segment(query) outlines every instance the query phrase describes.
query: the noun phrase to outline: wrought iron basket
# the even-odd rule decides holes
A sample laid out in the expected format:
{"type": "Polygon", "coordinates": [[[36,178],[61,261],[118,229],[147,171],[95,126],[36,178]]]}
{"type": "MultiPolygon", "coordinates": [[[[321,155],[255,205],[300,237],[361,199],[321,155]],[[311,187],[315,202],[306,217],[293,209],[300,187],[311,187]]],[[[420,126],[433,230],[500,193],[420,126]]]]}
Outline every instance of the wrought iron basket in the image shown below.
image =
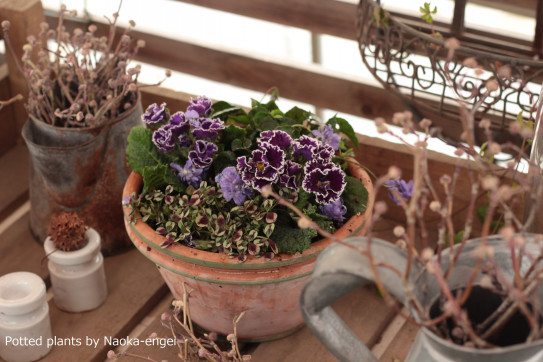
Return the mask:
{"type": "MultiPolygon", "coordinates": [[[[493,43],[475,42],[459,36],[460,46],[456,49],[450,63],[445,61],[450,50],[445,46],[445,40],[431,33],[429,26],[420,19],[399,15],[392,15],[380,7],[380,1],[361,0],[358,9],[358,39],[360,52],[364,63],[378,81],[387,89],[399,96],[416,117],[430,119],[441,128],[443,137],[458,140],[460,136],[459,102],[463,102],[467,105],[480,101],[487,90],[486,80],[495,79],[500,87],[483,100],[475,115],[476,121],[486,117],[491,120],[492,128],[498,136],[509,138],[508,124],[522,112],[524,119],[529,119],[533,113],[539,92],[539,85],[543,76],[543,62],[534,58],[534,53],[529,50],[520,54],[513,47],[509,47],[497,37],[493,43]],[[476,71],[466,65],[467,59],[476,61],[481,70],[476,71]],[[503,77],[506,68],[511,77],[503,77]]],[[[453,32],[446,28],[442,27],[445,39],[453,32]]]]}

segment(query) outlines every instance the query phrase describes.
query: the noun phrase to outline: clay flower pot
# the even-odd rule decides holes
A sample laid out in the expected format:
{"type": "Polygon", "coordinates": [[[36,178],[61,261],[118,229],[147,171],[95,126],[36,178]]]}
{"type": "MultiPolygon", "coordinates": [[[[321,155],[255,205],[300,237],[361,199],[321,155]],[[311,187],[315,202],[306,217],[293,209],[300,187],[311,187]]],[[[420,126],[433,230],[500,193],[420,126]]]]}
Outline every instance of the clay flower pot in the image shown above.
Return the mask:
{"type": "MultiPolygon", "coordinates": [[[[291,334],[304,324],[298,303],[302,288],[312,273],[316,259],[320,252],[333,243],[329,238],[315,242],[307,251],[293,255],[279,254],[271,261],[250,256],[246,262],[240,263],[224,254],[215,253],[194,249],[177,243],[166,248],[160,248],[165,238],[158,234],[148,225],[140,220],[136,211],[136,224],[129,223],[131,207],[124,207],[126,229],[130,238],[139,251],[156,264],[161,274],[175,298],[181,299],[183,295],[183,282],[188,291],[192,290],[189,301],[192,320],[204,329],[224,334],[233,333],[233,319],[245,310],[245,315],[238,324],[237,331],[239,339],[256,342],[275,339],[291,334]]],[[[347,221],[335,234],[339,238],[363,234],[367,227],[366,218],[371,215],[374,199],[373,187],[369,176],[362,168],[351,163],[349,167],[349,174],[361,180],[369,193],[367,210],[364,214],[356,215],[347,221]]],[[[141,175],[132,172],[124,186],[123,197],[140,192],[142,185],[141,175]]]]}

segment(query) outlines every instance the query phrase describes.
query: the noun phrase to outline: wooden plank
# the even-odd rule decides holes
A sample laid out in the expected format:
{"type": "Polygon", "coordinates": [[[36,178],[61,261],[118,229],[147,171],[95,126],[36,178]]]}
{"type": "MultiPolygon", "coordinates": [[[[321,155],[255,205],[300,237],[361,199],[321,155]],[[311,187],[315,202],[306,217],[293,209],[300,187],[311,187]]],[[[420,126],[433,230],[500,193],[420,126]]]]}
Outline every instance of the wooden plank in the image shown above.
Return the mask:
{"type": "MultiPolygon", "coordinates": [[[[0,110],[0,155],[4,154],[15,145],[20,135],[15,114],[15,105],[9,105],[0,110]]],[[[11,90],[8,77],[8,68],[7,64],[2,64],[0,67],[0,100],[7,100],[11,98],[11,90]]],[[[0,170],[2,170],[1,165],[0,170]]],[[[2,205],[1,201],[0,205],[2,205]]]]}
{"type": "MultiPolygon", "coordinates": [[[[382,332],[395,315],[395,311],[383,302],[372,285],[368,285],[353,292],[334,303],[333,308],[354,333],[370,348],[377,342],[382,332]]],[[[293,335],[279,340],[260,344],[252,354],[252,359],[261,362],[290,361],[338,361],[318,340],[306,326],[293,335]]]]}
{"type": "Polygon", "coordinates": [[[142,104],[144,111],[148,105],[155,103],[160,104],[165,102],[172,113],[178,111],[184,110],[188,107],[191,97],[196,97],[196,95],[191,95],[187,93],[174,90],[162,87],[154,86],[142,86],[140,90],[142,98],[142,104]]]}
{"type": "Polygon", "coordinates": [[[1,221],[28,199],[29,175],[29,156],[27,148],[23,144],[18,144],[0,157],[0,221],[1,221]]]}
{"type": "Polygon", "coordinates": [[[407,356],[419,329],[419,327],[412,323],[406,322],[403,326],[391,341],[391,342],[386,348],[383,354],[379,356],[379,360],[383,362],[389,362],[404,361],[407,356]]]}
{"type": "Polygon", "coordinates": [[[276,23],[306,29],[314,33],[325,34],[355,40],[356,36],[356,27],[357,13],[356,4],[333,0],[292,0],[286,1],[264,0],[176,0],[182,2],[201,6],[276,23]]]}
{"type": "Polygon", "coordinates": [[[167,288],[154,265],[136,250],[133,249],[125,253],[105,258],[105,269],[108,286],[108,296],[105,303],[95,310],[83,313],[69,313],[61,311],[55,306],[54,301],[50,301],[50,313],[53,335],[62,340],[70,339],[82,341],[81,346],[56,345],[43,361],[73,361],[75,355],[79,361],[102,361],[106,359],[107,351],[112,349],[105,337],[126,338],[132,329],[140,322],[167,293],[167,288]],[[99,342],[95,346],[86,344],[87,337],[99,342]]]}
{"type": "MultiPolygon", "coordinates": [[[[27,81],[22,73],[17,66],[15,59],[20,59],[23,53],[22,49],[23,45],[27,43],[27,36],[32,35],[37,36],[40,31],[40,25],[45,19],[42,5],[40,0],[0,0],[0,19],[11,21],[11,27],[9,31],[9,35],[13,49],[11,49],[10,55],[6,57],[9,70],[9,79],[12,95],[21,94],[26,98],[28,91],[27,81]]],[[[22,102],[17,102],[14,106],[17,123],[18,134],[27,118],[27,113],[22,102]]]]}
{"type": "Polygon", "coordinates": [[[29,229],[29,217],[27,206],[25,213],[19,218],[9,225],[6,230],[0,233],[0,275],[18,271],[28,271],[37,274],[47,281],[48,273],[46,263],[42,262],[44,258],[45,254],[41,245],[36,242],[32,236],[29,229]]]}

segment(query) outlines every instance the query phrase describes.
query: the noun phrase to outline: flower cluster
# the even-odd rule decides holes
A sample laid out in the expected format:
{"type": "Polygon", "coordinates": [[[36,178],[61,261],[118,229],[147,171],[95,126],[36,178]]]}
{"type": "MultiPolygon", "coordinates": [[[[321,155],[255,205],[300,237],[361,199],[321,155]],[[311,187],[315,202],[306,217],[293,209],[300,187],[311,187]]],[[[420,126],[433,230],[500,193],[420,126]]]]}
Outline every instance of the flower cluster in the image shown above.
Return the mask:
{"type": "Polygon", "coordinates": [[[218,150],[218,146],[213,142],[224,128],[223,121],[217,118],[208,118],[211,112],[211,99],[204,97],[200,97],[191,100],[186,112],[177,112],[170,116],[165,103],[159,105],[153,104],[148,107],[142,117],[147,126],[155,127],[152,137],[152,141],[159,150],[164,153],[175,151],[179,152],[188,151],[188,158],[182,166],[174,161],[169,164],[173,172],[184,182],[197,188],[205,176],[213,161],[213,157],[218,150]]]}
{"type": "Polygon", "coordinates": [[[337,127],[354,142],[354,132],[345,120],[334,118],[323,125],[310,118],[310,113],[296,108],[282,114],[273,101],[267,104],[255,102],[252,110],[248,112],[224,102],[211,103],[211,99],[201,96],[191,100],[185,112],[170,113],[165,104],[151,104],[142,117],[147,128],[136,127],[131,131],[127,151],[130,166],[143,175],[144,186],[142,194],[127,201],[126,205],[132,205],[157,231],[166,237],[166,247],[175,241],[189,246],[239,256],[242,262],[247,254],[270,257],[279,252],[296,253],[307,249],[317,234],[313,231],[300,231],[297,226],[299,217],[285,207],[263,200],[260,194],[264,187],[271,187],[277,194],[294,203],[310,218],[317,221],[320,227],[332,232],[349,216],[365,211],[366,190],[360,181],[346,175],[340,163],[352,152],[337,132],[337,127]],[[348,186],[350,195],[342,195],[348,186]]]}
{"type": "MultiPolygon", "coordinates": [[[[245,185],[259,191],[266,185],[276,185],[290,189],[297,192],[301,186],[304,191],[313,194],[319,204],[328,204],[338,202],[345,186],[345,176],[340,167],[332,162],[334,149],[331,145],[325,144],[318,139],[306,136],[293,140],[286,132],[279,130],[261,132],[257,143],[258,148],[252,152],[250,157],[242,156],[237,159],[237,168],[245,185]]],[[[334,132],[329,125],[321,132],[334,132]]]]}

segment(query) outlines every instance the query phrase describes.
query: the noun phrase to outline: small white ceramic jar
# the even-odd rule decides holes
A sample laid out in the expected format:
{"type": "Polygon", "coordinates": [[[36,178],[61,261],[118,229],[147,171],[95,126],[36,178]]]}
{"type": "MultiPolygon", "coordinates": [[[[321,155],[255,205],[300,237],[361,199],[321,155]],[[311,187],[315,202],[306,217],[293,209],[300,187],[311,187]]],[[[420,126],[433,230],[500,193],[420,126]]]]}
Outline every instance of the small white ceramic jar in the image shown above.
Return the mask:
{"type": "Polygon", "coordinates": [[[51,348],[47,343],[52,337],[48,303],[46,299],[46,290],[45,283],[38,275],[28,272],[14,272],[0,277],[0,357],[7,362],[35,361],[46,355],[51,348]]]}
{"type": "Polygon", "coordinates": [[[59,309],[70,312],[80,312],[94,309],[101,305],[105,300],[107,296],[107,287],[103,263],[103,256],[100,251],[101,241],[100,236],[94,229],[90,228],[86,232],[87,243],[81,248],[74,251],[65,251],[57,250],[52,240],[48,237],[45,241],[44,246],[45,252],[49,260],[48,267],[50,274],[55,303],[59,309]]]}

